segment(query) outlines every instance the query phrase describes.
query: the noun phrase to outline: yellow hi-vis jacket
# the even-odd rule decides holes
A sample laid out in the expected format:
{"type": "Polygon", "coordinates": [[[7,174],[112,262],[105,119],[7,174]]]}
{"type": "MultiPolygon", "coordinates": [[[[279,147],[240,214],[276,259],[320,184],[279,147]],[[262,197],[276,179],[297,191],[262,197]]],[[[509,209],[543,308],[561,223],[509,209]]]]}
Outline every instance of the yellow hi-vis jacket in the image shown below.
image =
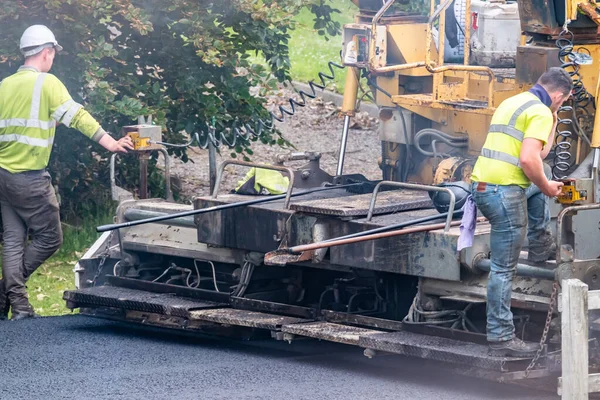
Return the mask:
{"type": "Polygon", "coordinates": [[[502,102],[496,110],[492,118],[488,134],[480,155],[477,160],[471,177],[472,181],[501,185],[518,185],[526,189],[531,183],[520,166],[520,154],[522,142],[525,138],[535,138],[546,144],[553,125],[553,115],[550,109],[532,93],[525,92],[509,98],[502,102]]]}
{"type": "Polygon", "coordinates": [[[289,186],[289,178],[276,171],[262,168],[254,168],[254,166],[238,184],[235,189],[235,192],[240,194],[263,195],[276,195],[286,193],[289,186]]]}
{"type": "Polygon", "coordinates": [[[93,140],[99,141],[105,133],[98,122],[77,103],[73,101],[66,88],[58,78],[51,74],[38,72],[35,68],[23,66],[16,73],[0,82],[0,167],[12,173],[16,173],[35,170],[41,170],[47,167],[53,144],[57,122],[76,129],[93,140]]]}

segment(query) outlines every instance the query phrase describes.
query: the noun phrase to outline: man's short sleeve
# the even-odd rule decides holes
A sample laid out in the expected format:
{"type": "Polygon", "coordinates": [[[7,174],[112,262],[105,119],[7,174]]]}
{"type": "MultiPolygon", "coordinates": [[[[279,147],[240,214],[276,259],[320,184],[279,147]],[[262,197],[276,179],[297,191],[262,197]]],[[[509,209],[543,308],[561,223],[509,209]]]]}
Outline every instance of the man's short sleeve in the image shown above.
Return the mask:
{"type": "Polygon", "coordinates": [[[549,108],[541,104],[532,107],[526,111],[525,115],[523,115],[526,119],[524,134],[524,139],[529,138],[539,139],[545,145],[547,141],[554,124],[553,115],[549,108]]]}

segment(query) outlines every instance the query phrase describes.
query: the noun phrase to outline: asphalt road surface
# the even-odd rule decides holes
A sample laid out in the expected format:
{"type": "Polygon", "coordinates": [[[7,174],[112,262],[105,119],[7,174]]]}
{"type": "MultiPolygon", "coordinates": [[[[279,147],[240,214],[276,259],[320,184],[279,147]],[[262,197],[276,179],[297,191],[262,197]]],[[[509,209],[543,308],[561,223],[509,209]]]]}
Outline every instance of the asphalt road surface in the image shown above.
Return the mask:
{"type": "Polygon", "coordinates": [[[150,331],[108,321],[79,316],[67,316],[12,322],[0,322],[0,399],[279,399],[291,400],[296,399],[393,399],[476,400],[487,399],[518,400],[556,399],[551,393],[492,383],[452,374],[411,359],[394,356],[365,358],[359,348],[309,340],[297,341],[292,344],[273,341],[243,342],[221,339],[191,338],[170,333],[150,331]]]}

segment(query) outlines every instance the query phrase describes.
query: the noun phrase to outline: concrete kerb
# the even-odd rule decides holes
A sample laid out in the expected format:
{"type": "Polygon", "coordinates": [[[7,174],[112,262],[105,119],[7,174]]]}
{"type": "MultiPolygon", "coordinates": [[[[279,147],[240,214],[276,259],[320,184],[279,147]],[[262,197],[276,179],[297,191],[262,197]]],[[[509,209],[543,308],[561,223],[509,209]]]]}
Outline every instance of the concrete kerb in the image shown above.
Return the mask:
{"type": "MultiPolygon", "coordinates": [[[[343,102],[343,95],[327,90],[320,90],[316,87],[316,92],[318,97],[327,102],[333,102],[337,106],[341,106],[343,102]]],[[[367,112],[371,117],[378,118],[379,111],[377,106],[371,103],[361,102],[360,107],[360,112],[367,112]]],[[[301,82],[294,81],[293,84],[296,89],[311,93],[312,91],[309,85],[301,82]]]]}

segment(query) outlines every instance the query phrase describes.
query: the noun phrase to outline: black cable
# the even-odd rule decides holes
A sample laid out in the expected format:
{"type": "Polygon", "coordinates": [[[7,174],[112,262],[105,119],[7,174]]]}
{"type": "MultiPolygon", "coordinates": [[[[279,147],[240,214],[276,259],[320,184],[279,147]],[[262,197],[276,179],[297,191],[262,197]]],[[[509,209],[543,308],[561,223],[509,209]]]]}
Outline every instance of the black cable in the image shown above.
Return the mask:
{"type": "MultiPolygon", "coordinates": [[[[166,146],[183,148],[190,146],[195,139],[200,148],[205,149],[211,144],[215,147],[220,147],[225,144],[228,148],[234,148],[238,146],[239,141],[247,143],[261,138],[265,132],[271,131],[274,127],[274,120],[284,122],[286,115],[293,116],[296,111],[296,106],[304,108],[307,104],[307,98],[314,99],[318,96],[315,87],[323,91],[326,87],[326,80],[335,80],[336,76],[334,68],[343,69],[346,67],[330,61],[328,67],[330,74],[323,72],[318,73],[320,84],[313,81],[308,82],[311,93],[301,90],[298,93],[302,99],[296,100],[292,98],[287,99],[292,109],[288,109],[280,105],[278,107],[280,114],[270,113],[268,122],[260,118],[250,122],[244,122],[234,121],[233,125],[227,128],[225,132],[217,132],[213,122],[212,124],[206,124],[206,130],[200,130],[207,139],[203,142],[200,140],[198,132],[191,132],[192,139],[188,143],[182,144],[175,144],[160,142],[155,142],[166,146]]],[[[361,88],[366,97],[368,94],[361,88]]]]}
{"type": "MultiPolygon", "coordinates": [[[[455,148],[459,148],[468,147],[468,138],[457,138],[447,134],[444,132],[431,128],[425,128],[420,131],[415,135],[414,139],[415,143],[415,147],[419,152],[427,157],[432,157],[436,156],[436,153],[425,150],[420,146],[419,140],[424,136],[434,136],[438,140],[446,144],[451,147],[455,148]]],[[[448,156],[450,155],[442,152],[442,156],[448,156]]]]}
{"type": "Polygon", "coordinates": [[[326,87],[325,79],[334,80],[335,78],[335,71],[333,68],[343,69],[346,67],[330,61],[328,67],[331,74],[327,75],[326,73],[320,72],[318,74],[321,84],[316,83],[311,80],[308,84],[311,90],[311,94],[301,90],[297,93],[301,96],[301,102],[289,97],[288,101],[292,110],[287,109],[282,106],[277,106],[280,112],[279,116],[271,112],[272,118],[280,122],[284,121],[286,115],[293,116],[296,111],[296,106],[303,107],[307,105],[307,97],[313,99],[317,97],[315,87],[323,91],[326,87]]]}
{"type": "Polygon", "coordinates": [[[591,104],[595,107],[594,97],[589,93],[585,87],[580,73],[579,54],[591,54],[588,48],[581,48],[574,52],[574,34],[569,31],[564,31],[559,34],[559,38],[554,42],[558,50],[558,58],[561,63],[561,67],[567,71],[573,82],[572,105],[564,105],[560,107],[557,114],[564,113],[570,113],[572,118],[567,117],[561,118],[559,116],[557,123],[555,144],[552,157],[553,161],[552,174],[554,179],[561,179],[565,178],[569,171],[574,166],[575,162],[570,151],[573,145],[573,130],[577,130],[577,134],[581,136],[580,128],[577,119],[578,112],[587,112],[586,107],[591,104]]]}

